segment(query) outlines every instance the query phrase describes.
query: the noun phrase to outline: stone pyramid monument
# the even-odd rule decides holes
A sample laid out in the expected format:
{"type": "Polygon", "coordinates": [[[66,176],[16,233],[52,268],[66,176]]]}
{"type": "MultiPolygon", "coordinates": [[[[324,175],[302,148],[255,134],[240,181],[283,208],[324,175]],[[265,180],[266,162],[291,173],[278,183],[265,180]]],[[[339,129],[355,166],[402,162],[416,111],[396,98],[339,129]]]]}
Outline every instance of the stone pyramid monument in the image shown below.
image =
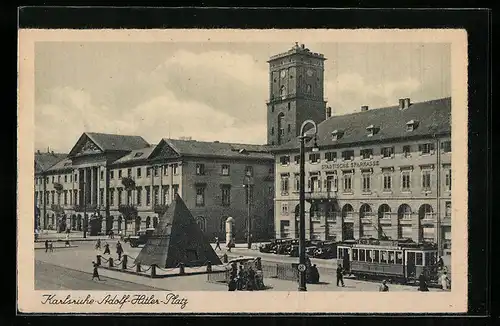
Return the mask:
{"type": "Polygon", "coordinates": [[[206,265],[207,261],[210,261],[212,265],[220,265],[222,263],[187,207],[179,195],[176,194],[175,199],[160,219],[155,230],[135,260],[136,264],[146,265],[150,266],[155,265],[161,268],[173,268],[178,267],[181,262],[187,267],[194,267],[206,265]]]}

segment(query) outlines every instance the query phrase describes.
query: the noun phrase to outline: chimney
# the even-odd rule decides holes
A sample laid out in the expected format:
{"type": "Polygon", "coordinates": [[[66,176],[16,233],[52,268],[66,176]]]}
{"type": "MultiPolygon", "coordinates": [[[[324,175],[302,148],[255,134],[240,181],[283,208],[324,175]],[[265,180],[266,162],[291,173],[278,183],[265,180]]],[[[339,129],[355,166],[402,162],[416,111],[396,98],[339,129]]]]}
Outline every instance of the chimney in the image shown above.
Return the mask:
{"type": "Polygon", "coordinates": [[[405,107],[405,99],[399,99],[399,109],[404,109],[405,107]]]}
{"type": "Polygon", "coordinates": [[[305,49],[305,44],[301,44],[301,48],[304,49],[305,49]]]}
{"type": "Polygon", "coordinates": [[[332,111],[331,107],[327,107],[326,110],[326,119],[330,118],[332,115],[332,111]]]}
{"type": "Polygon", "coordinates": [[[411,104],[410,98],[405,98],[405,108],[409,108],[411,104]]]}
{"type": "Polygon", "coordinates": [[[368,111],[368,109],[369,107],[365,105],[361,106],[361,111],[363,112],[368,111]]]}

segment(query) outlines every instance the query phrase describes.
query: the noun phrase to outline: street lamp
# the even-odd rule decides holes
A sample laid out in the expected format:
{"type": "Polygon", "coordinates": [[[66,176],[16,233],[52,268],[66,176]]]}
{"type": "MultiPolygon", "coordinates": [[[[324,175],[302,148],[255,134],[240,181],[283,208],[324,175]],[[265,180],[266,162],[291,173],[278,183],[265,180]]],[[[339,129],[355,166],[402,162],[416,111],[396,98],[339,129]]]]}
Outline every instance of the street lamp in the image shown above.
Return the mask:
{"type": "Polygon", "coordinates": [[[251,238],[251,232],[250,213],[250,176],[246,174],[245,175],[246,184],[242,186],[246,188],[247,209],[247,248],[251,250],[251,243],[252,245],[251,238]]]}
{"type": "Polygon", "coordinates": [[[305,227],[305,141],[308,141],[313,137],[305,134],[304,129],[309,124],[313,124],[314,138],[314,144],[311,150],[315,152],[319,151],[316,140],[317,132],[317,124],[312,120],[305,120],[301,126],[299,139],[300,141],[300,169],[299,192],[299,229],[300,227],[299,236],[299,286],[298,291],[307,291],[306,286],[306,268],[305,227]]]}

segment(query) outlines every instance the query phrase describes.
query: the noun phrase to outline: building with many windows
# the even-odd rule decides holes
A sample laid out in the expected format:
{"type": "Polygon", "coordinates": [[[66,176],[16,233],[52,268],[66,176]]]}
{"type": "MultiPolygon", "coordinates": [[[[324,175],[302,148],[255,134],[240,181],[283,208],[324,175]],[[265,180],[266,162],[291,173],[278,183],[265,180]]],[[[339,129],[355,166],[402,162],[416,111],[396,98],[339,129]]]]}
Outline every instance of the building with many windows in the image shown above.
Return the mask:
{"type": "MultiPolygon", "coordinates": [[[[417,242],[427,241],[436,243],[445,250],[451,246],[451,98],[445,98],[412,104],[409,98],[399,100],[399,105],[384,108],[370,109],[365,105],[356,113],[334,116],[327,112],[325,120],[318,124],[317,144],[320,149],[319,153],[308,150],[314,142],[306,143],[306,160],[305,164],[306,182],[306,236],[311,239],[339,240],[366,238],[387,238],[391,239],[410,238],[417,242]]],[[[276,192],[275,199],[275,232],[277,238],[298,237],[299,199],[299,141],[295,139],[272,150],[275,155],[276,192]]]]}
{"type": "Polygon", "coordinates": [[[180,194],[204,231],[211,236],[225,237],[225,221],[230,215],[235,220],[235,239],[245,239],[248,207],[252,224],[252,236],[256,239],[268,238],[273,231],[273,199],[274,191],[273,158],[265,146],[188,140],[163,139],[155,146],[148,144],[142,137],[93,133],[83,134],[68,155],[44,165],[34,162],[40,167],[35,173],[35,202],[41,214],[40,225],[45,229],[51,224],[54,228],[80,230],[85,226],[85,213],[89,221],[89,228],[97,232],[119,231],[134,232],[142,228],[155,227],[159,217],[170,204],[176,193],[180,194]]]}

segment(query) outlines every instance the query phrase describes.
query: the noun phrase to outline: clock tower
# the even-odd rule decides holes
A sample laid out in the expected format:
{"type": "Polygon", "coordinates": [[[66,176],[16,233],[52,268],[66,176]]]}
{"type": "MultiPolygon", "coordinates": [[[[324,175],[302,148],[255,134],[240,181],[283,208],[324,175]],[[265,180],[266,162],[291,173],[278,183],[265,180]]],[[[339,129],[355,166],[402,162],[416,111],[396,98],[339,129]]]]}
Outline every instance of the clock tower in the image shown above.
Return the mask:
{"type": "Polygon", "coordinates": [[[303,45],[296,44],[289,51],[272,56],[268,61],[270,82],[269,87],[270,96],[267,105],[267,141],[269,145],[278,145],[283,144],[299,136],[301,124],[306,120],[310,119],[318,123],[324,120],[325,116],[326,104],[324,97],[324,63],[326,59],[323,54],[313,53],[303,45]]]}

